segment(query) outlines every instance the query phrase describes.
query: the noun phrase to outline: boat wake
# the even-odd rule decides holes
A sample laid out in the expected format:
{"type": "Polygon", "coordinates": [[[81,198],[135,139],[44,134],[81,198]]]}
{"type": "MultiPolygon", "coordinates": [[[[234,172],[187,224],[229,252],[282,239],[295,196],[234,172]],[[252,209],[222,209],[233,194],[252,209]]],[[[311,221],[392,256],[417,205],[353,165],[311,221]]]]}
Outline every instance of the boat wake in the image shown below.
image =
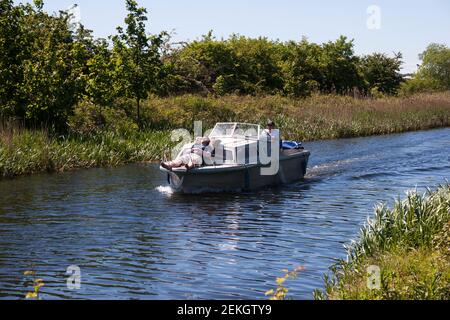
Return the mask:
{"type": "Polygon", "coordinates": [[[162,194],[167,195],[172,195],[174,193],[171,187],[169,186],[159,186],[155,188],[155,190],[162,194]]]}
{"type": "Polygon", "coordinates": [[[366,156],[362,157],[340,160],[334,161],[314,166],[307,171],[306,178],[315,178],[332,175],[336,174],[340,172],[345,169],[345,167],[356,162],[366,160],[370,157],[366,156]]]}

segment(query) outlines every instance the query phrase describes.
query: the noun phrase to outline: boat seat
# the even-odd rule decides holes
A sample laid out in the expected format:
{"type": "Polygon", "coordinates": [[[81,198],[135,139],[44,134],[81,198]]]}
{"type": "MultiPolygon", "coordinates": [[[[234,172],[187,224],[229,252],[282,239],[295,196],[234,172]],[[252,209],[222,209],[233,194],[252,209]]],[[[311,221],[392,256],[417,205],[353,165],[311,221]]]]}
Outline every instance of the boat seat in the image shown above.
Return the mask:
{"type": "Polygon", "coordinates": [[[219,147],[222,143],[222,141],[221,140],[216,138],[212,138],[211,140],[211,144],[214,149],[213,164],[211,165],[216,165],[215,156],[215,152],[219,147]]]}

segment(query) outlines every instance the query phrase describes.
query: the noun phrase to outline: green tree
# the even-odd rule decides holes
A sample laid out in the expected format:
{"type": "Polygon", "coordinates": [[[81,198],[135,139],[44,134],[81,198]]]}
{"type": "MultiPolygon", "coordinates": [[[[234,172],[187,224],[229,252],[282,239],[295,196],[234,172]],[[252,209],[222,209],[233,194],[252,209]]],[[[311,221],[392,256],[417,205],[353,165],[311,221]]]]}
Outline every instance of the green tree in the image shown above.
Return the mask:
{"type": "Polygon", "coordinates": [[[14,7],[13,0],[0,0],[0,90],[0,115],[2,118],[13,117],[18,111],[18,106],[21,100],[19,92],[20,85],[23,79],[22,63],[27,46],[24,39],[23,28],[24,11],[22,7],[14,7]]]}
{"type": "Polygon", "coordinates": [[[399,73],[402,65],[402,53],[397,53],[392,59],[385,54],[379,53],[375,53],[373,54],[362,57],[360,65],[364,81],[363,89],[366,94],[375,91],[385,94],[396,94],[403,80],[403,76],[399,73]]]}
{"type": "Polygon", "coordinates": [[[446,45],[438,44],[430,44],[427,48],[419,57],[422,61],[422,63],[419,67],[418,71],[409,79],[402,84],[400,93],[408,95],[418,92],[446,90],[450,90],[450,49],[446,45]]]}
{"type": "Polygon", "coordinates": [[[238,86],[236,89],[241,93],[246,94],[255,94],[262,93],[271,94],[280,93],[283,88],[282,68],[280,64],[281,58],[281,50],[282,44],[277,41],[271,41],[265,37],[261,37],[254,39],[233,34],[227,42],[232,50],[236,58],[235,66],[236,66],[235,76],[238,86]]]}
{"type": "Polygon", "coordinates": [[[361,78],[358,69],[359,58],[354,53],[354,45],[353,40],[347,41],[346,37],[342,36],[334,42],[330,42],[322,44],[322,53],[319,62],[319,66],[321,74],[320,85],[321,91],[327,93],[333,93],[344,94],[348,93],[355,88],[359,88],[361,85],[361,78]]]}
{"type": "Polygon", "coordinates": [[[192,92],[213,92],[220,95],[228,93],[254,94],[261,93],[273,94],[283,90],[283,82],[280,61],[280,53],[281,43],[262,38],[253,39],[233,34],[228,40],[216,40],[211,31],[199,40],[189,43],[174,51],[169,59],[174,71],[183,80],[179,82],[192,92]]]}
{"type": "Polygon", "coordinates": [[[309,43],[305,37],[302,41],[298,42],[291,41],[286,43],[284,52],[281,63],[282,63],[284,85],[283,90],[287,95],[307,97],[313,92],[318,90],[322,78],[319,66],[322,50],[321,46],[313,43],[309,43]]]}
{"type": "Polygon", "coordinates": [[[23,80],[20,84],[20,95],[24,99],[25,115],[20,114],[30,123],[51,125],[62,128],[76,101],[78,93],[82,90],[83,82],[82,72],[84,61],[84,53],[84,48],[75,42],[74,36],[68,25],[70,17],[66,12],[61,11],[58,16],[51,16],[42,11],[41,6],[36,9],[27,6],[23,27],[27,38],[26,42],[29,49],[27,56],[22,62],[23,72],[23,80]]]}
{"type": "Polygon", "coordinates": [[[450,49],[446,45],[440,44],[430,44],[427,48],[420,56],[421,61],[422,59],[422,64],[419,68],[417,75],[418,78],[430,83],[434,89],[442,90],[446,90],[450,89],[450,49]]]}
{"type": "Polygon", "coordinates": [[[117,83],[118,91],[125,96],[136,100],[137,114],[137,122],[141,126],[140,111],[140,104],[141,100],[147,98],[150,90],[157,85],[160,72],[162,67],[161,63],[159,50],[163,42],[163,34],[147,36],[146,32],[147,10],[138,6],[137,2],[133,0],[126,0],[126,6],[128,13],[125,19],[126,31],[119,27],[117,28],[119,35],[112,37],[114,45],[113,49],[112,58],[116,66],[115,73],[115,78],[117,83]]]}
{"type": "Polygon", "coordinates": [[[91,56],[86,63],[88,69],[88,73],[85,90],[87,98],[95,104],[97,105],[110,106],[118,96],[121,87],[118,88],[115,80],[116,76],[121,76],[115,73],[116,68],[108,42],[104,39],[97,39],[94,43],[91,56]]]}
{"type": "Polygon", "coordinates": [[[236,59],[233,52],[229,47],[225,41],[219,41],[215,39],[211,30],[200,39],[184,45],[173,52],[169,60],[173,67],[173,69],[179,76],[178,83],[184,87],[186,91],[205,93],[215,92],[219,94],[230,92],[237,88],[235,80],[235,63],[236,59]]]}

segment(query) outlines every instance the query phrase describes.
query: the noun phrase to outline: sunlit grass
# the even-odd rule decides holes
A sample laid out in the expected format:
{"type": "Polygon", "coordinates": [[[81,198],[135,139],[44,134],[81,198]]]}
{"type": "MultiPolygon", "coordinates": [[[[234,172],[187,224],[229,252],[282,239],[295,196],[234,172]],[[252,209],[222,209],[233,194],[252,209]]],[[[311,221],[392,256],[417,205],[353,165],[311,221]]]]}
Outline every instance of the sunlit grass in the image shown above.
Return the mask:
{"type": "Polygon", "coordinates": [[[53,136],[42,130],[28,130],[16,128],[0,131],[0,177],[11,177],[39,172],[69,171],[78,168],[113,166],[129,163],[161,160],[171,147],[170,136],[167,132],[155,131],[133,132],[125,134],[119,134],[112,132],[106,132],[84,137],[73,135],[67,137],[53,136]]]}
{"type": "Polygon", "coordinates": [[[182,128],[191,129],[194,121],[203,121],[204,129],[210,129],[216,122],[225,121],[235,121],[265,124],[268,118],[273,119],[281,129],[283,136],[287,139],[295,139],[305,141],[386,134],[450,126],[450,92],[420,94],[407,97],[388,97],[372,99],[368,98],[362,99],[345,96],[325,95],[317,95],[303,99],[295,99],[278,96],[249,96],[229,95],[221,97],[203,97],[190,95],[162,98],[153,97],[144,102],[143,107],[144,118],[152,127],[164,129],[182,128]]]}
{"type": "Polygon", "coordinates": [[[440,187],[435,191],[428,191],[426,195],[420,195],[415,192],[409,192],[405,200],[397,200],[392,210],[382,205],[378,206],[375,211],[375,216],[369,220],[361,230],[359,237],[348,248],[348,259],[340,261],[331,268],[331,277],[325,276],[325,292],[315,291],[316,298],[341,299],[450,299],[450,293],[450,185],[440,187]],[[374,290],[367,287],[367,267],[375,265],[381,268],[381,288],[374,290]]]}

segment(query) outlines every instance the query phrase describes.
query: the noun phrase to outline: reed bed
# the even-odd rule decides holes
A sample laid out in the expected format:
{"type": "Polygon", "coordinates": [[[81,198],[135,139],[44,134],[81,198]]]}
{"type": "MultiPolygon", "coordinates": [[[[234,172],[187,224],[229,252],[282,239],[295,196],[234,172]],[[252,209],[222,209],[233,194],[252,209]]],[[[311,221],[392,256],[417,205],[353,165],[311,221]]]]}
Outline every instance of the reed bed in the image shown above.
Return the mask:
{"type": "Polygon", "coordinates": [[[387,134],[450,126],[450,92],[419,94],[406,97],[356,98],[347,96],[325,95],[317,95],[303,99],[295,99],[279,96],[263,96],[259,97],[231,95],[220,97],[203,97],[191,95],[163,98],[152,97],[144,103],[143,109],[144,117],[151,127],[165,129],[184,128],[191,129],[194,121],[203,121],[205,129],[210,128],[218,121],[235,121],[265,124],[268,118],[272,119],[277,123],[286,139],[293,139],[305,141],[354,137],[387,134]]]}
{"type": "Polygon", "coordinates": [[[331,269],[331,276],[325,275],[325,292],[315,291],[315,298],[320,299],[450,299],[450,185],[439,186],[435,191],[428,190],[426,194],[421,195],[414,191],[409,192],[404,200],[397,200],[391,210],[382,204],[376,207],[374,217],[368,220],[360,232],[358,238],[347,247],[348,253],[347,260],[338,261],[331,269]],[[370,289],[367,284],[368,278],[367,270],[369,266],[378,266],[380,270],[380,288],[370,289]]]}
{"type": "Polygon", "coordinates": [[[75,135],[70,135],[66,137],[51,135],[44,130],[7,129],[3,128],[0,132],[0,178],[11,177],[41,172],[59,172],[82,168],[116,166],[128,163],[160,160],[171,146],[170,137],[167,132],[150,131],[146,132],[136,132],[125,134],[119,134],[112,132],[97,133],[96,135],[83,137],[75,135]]]}

